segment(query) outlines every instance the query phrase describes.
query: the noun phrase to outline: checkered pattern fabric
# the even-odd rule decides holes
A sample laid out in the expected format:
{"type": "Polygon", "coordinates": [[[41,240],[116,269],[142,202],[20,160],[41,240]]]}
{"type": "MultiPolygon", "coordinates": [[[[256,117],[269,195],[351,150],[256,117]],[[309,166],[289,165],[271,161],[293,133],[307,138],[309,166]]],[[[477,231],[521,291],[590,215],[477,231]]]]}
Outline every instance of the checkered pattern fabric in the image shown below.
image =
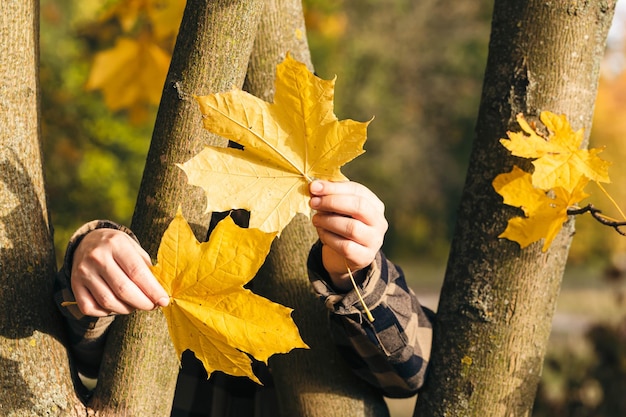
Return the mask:
{"type": "Polygon", "coordinates": [[[360,293],[374,318],[374,322],[369,322],[355,290],[343,295],[335,292],[330,282],[330,278],[321,263],[321,244],[318,240],[311,250],[308,262],[309,277],[314,288],[330,312],[331,333],[339,350],[356,374],[371,384],[381,389],[387,397],[405,397],[413,395],[423,384],[430,354],[433,313],[420,305],[414,293],[407,285],[402,270],[386,259],[382,252],[378,253],[375,260],[369,268],[365,279],[359,286],[360,293]]]}
{"type": "MultiPolygon", "coordinates": [[[[367,319],[355,290],[343,295],[335,291],[321,261],[321,243],[317,242],[311,249],[308,261],[309,276],[313,287],[329,310],[330,327],[338,349],[357,375],[381,390],[382,394],[391,397],[407,397],[415,394],[423,382],[430,353],[432,312],[422,307],[411,289],[407,287],[402,270],[386,259],[382,253],[378,254],[373,264],[367,269],[365,278],[359,289],[375,319],[372,323],[367,319]]],[[[264,384],[260,386],[246,378],[234,377],[215,371],[209,379],[202,365],[191,352],[184,352],[182,359],[171,416],[176,417],[271,417],[278,415],[276,398],[270,371],[263,363],[254,363],[255,372],[264,384]]],[[[57,276],[54,297],[66,321],[74,367],[77,372],[91,378],[96,377],[108,328],[115,316],[98,318],[84,316],[75,305],[61,307],[61,302],[74,300],[69,284],[73,253],[84,236],[91,231],[100,228],[114,228],[125,232],[136,239],[129,229],[109,221],[97,220],[86,224],[75,233],[69,242],[63,266],[57,276]]]]}

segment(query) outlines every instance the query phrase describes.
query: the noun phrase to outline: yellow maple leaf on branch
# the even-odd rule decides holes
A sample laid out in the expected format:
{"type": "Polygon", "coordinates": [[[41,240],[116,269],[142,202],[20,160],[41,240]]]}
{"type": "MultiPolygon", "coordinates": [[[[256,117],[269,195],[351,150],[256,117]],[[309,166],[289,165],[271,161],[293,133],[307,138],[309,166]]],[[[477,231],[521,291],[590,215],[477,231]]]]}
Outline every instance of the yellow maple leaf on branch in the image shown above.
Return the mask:
{"type": "Polygon", "coordinates": [[[532,159],[533,171],[528,173],[515,166],[511,172],[499,175],[493,180],[492,184],[497,193],[501,195],[505,204],[521,208],[525,217],[515,217],[509,220],[505,231],[500,236],[519,243],[522,248],[541,239],[545,239],[542,251],[547,250],[569,216],[568,211],[589,195],[583,191],[589,181],[609,183],[608,168],[610,163],[598,157],[599,149],[581,149],[583,138],[583,130],[574,131],[564,115],[558,115],[545,111],[540,114],[540,119],[548,131],[548,135],[541,134],[527,122],[521,114],[516,117],[523,132],[507,132],[508,139],[501,139],[500,143],[508,149],[515,156],[532,159]]]}
{"type": "Polygon", "coordinates": [[[601,159],[596,155],[603,149],[581,149],[583,138],[583,130],[573,131],[565,116],[545,111],[540,114],[540,119],[548,130],[550,134],[546,137],[541,135],[527,123],[521,114],[517,116],[517,121],[524,132],[508,132],[509,139],[501,139],[500,142],[515,156],[533,159],[534,172],[532,176],[533,186],[543,189],[549,189],[559,186],[571,191],[576,187],[581,176],[585,176],[590,180],[600,182],[610,183],[608,172],[609,162],[601,159]]]}
{"type": "Polygon", "coordinates": [[[530,174],[515,166],[511,172],[498,175],[493,182],[494,189],[504,197],[504,204],[519,207],[523,210],[525,217],[515,217],[509,220],[506,230],[498,236],[516,241],[523,248],[545,237],[543,251],[547,250],[568,217],[567,209],[589,196],[583,190],[589,180],[582,176],[579,183],[571,193],[562,187],[556,187],[548,192],[533,186],[530,174]]]}
{"type": "Polygon", "coordinates": [[[274,103],[269,103],[241,90],[196,97],[204,117],[203,122],[206,129],[243,146],[243,150],[230,147],[208,147],[180,166],[187,175],[189,183],[203,188],[207,196],[207,211],[226,211],[232,209],[246,209],[251,211],[250,226],[265,231],[281,231],[297,213],[310,214],[308,183],[314,179],[346,180],[339,168],[364,152],[363,147],[369,122],[339,121],[333,112],[334,80],[322,80],[310,72],[305,65],[288,56],[277,68],[274,103]]]}
{"type": "Polygon", "coordinates": [[[214,371],[221,371],[233,376],[246,376],[260,384],[252,370],[250,356],[267,363],[268,358],[275,353],[286,353],[295,348],[309,348],[301,339],[297,328],[291,317],[292,309],[272,302],[242,287],[254,277],[269,251],[275,233],[264,233],[257,229],[245,229],[238,227],[230,217],[220,221],[205,244],[198,242],[179,209],[162,238],[153,272],[170,297],[170,304],[162,308],[175,349],[179,356],[189,348],[203,364],[209,375],[214,371]]]}

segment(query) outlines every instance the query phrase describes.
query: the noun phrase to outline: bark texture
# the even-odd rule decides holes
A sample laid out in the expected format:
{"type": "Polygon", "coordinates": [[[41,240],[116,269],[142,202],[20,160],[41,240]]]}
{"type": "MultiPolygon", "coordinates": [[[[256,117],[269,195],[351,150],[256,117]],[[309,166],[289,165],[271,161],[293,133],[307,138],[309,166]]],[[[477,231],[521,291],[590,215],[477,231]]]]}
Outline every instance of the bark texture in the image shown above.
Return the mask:
{"type": "Polygon", "coordinates": [[[52,284],[56,268],[51,227],[49,221],[45,194],[40,141],[38,68],[39,62],[39,5],[37,1],[7,0],[0,4],[0,122],[0,416],[43,416],[75,415],[83,407],[74,394],[60,323],[60,317],[52,301],[52,284]]]}
{"type": "MultiPolygon", "coordinates": [[[[242,86],[263,3],[259,0],[247,1],[219,0],[188,0],[164,88],[131,227],[151,256],[155,258],[161,236],[180,205],[187,220],[192,226],[199,240],[204,240],[210,219],[205,213],[206,199],[197,187],[189,186],[184,172],[174,165],[186,161],[199,152],[206,143],[217,140],[202,128],[202,116],[192,95],[204,95],[242,86]]],[[[94,396],[93,407],[103,416],[168,416],[175,387],[178,362],[168,335],[166,323],[160,311],[138,313],[119,318],[114,324],[109,337],[100,379],[102,386],[94,396]]]]}
{"type": "Polygon", "coordinates": [[[497,174],[510,171],[514,162],[518,164],[499,143],[508,130],[519,130],[514,117],[521,112],[529,119],[538,121],[538,114],[544,110],[566,114],[574,129],[590,130],[600,65],[616,1],[580,2],[497,0],[495,4],[488,60],[474,143],[440,301],[435,329],[433,356],[425,389],[418,398],[414,416],[487,416],[530,416],[539,379],[561,281],[573,232],[573,221],[568,222],[547,252],[541,252],[542,241],[521,251],[517,244],[497,237],[505,229],[507,220],[521,213],[504,205],[490,184],[497,174]]]}
{"type": "MultiPolygon", "coordinates": [[[[333,344],[328,330],[326,310],[313,293],[307,277],[306,263],[309,250],[317,236],[309,220],[304,216],[297,216],[274,243],[263,267],[255,279],[254,284],[255,291],[279,303],[294,308],[293,317],[305,342],[310,346],[310,350],[295,350],[286,355],[277,355],[269,359],[279,398],[280,409],[282,417],[383,416],[388,415],[384,400],[363,382],[357,379],[339,356],[333,344]]],[[[301,0],[272,0],[266,2],[246,77],[245,88],[252,94],[271,102],[273,98],[276,65],[282,61],[287,53],[313,70],[306,37],[301,0]]]]}

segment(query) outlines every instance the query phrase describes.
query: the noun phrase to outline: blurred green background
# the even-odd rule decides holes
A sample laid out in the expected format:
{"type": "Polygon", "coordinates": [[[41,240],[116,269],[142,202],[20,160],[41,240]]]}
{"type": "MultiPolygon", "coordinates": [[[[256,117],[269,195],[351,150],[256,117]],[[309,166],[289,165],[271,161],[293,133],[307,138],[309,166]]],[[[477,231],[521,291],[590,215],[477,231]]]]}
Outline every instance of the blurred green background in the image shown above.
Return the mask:
{"type": "MultiPolygon", "coordinates": [[[[489,38],[492,0],[456,1],[446,0],[304,0],[307,34],[317,75],[328,80],[336,76],[335,113],[339,119],[373,120],[369,127],[365,153],[342,169],[347,176],[370,187],[385,203],[390,226],[384,248],[389,257],[403,266],[411,283],[426,303],[435,309],[474,133],[489,38]]],[[[59,262],[71,233],[88,219],[105,218],[129,225],[157,110],[156,103],[138,101],[128,109],[108,109],[101,90],[85,89],[96,55],[113,47],[121,36],[138,38],[157,31],[152,20],[145,15],[146,6],[156,0],[41,0],[41,75],[43,144],[49,208],[54,226],[56,253],[59,262]]],[[[626,238],[584,216],[576,220],[577,235],[573,243],[534,416],[588,416],[623,417],[626,413],[626,296],[623,273],[626,269],[626,238]]],[[[591,136],[591,146],[608,148],[601,156],[614,162],[609,172],[613,181],[607,189],[621,207],[626,209],[626,166],[620,162],[626,157],[626,87],[623,1],[618,10],[606,53],[591,136]]],[[[605,213],[620,218],[599,190],[590,185],[591,201],[605,213]]],[[[393,417],[410,416],[406,402],[392,403],[393,417]]],[[[160,37],[157,43],[169,54],[174,39],[160,37]]],[[[160,6],[185,0],[159,0],[160,6]]]]}

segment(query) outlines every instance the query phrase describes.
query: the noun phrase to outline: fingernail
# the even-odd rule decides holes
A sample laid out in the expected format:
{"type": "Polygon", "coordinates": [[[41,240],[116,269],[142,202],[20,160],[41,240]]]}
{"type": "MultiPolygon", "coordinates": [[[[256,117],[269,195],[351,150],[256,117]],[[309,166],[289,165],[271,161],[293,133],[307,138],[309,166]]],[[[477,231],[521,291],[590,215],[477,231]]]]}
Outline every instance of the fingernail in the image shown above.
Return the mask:
{"type": "Polygon", "coordinates": [[[319,197],[312,197],[310,201],[310,204],[312,208],[315,208],[319,206],[320,204],[321,198],[319,197]]]}
{"type": "Polygon", "coordinates": [[[164,307],[168,305],[169,303],[169,297],[162,297],[157,301],[157,305],[164,307]]]}

